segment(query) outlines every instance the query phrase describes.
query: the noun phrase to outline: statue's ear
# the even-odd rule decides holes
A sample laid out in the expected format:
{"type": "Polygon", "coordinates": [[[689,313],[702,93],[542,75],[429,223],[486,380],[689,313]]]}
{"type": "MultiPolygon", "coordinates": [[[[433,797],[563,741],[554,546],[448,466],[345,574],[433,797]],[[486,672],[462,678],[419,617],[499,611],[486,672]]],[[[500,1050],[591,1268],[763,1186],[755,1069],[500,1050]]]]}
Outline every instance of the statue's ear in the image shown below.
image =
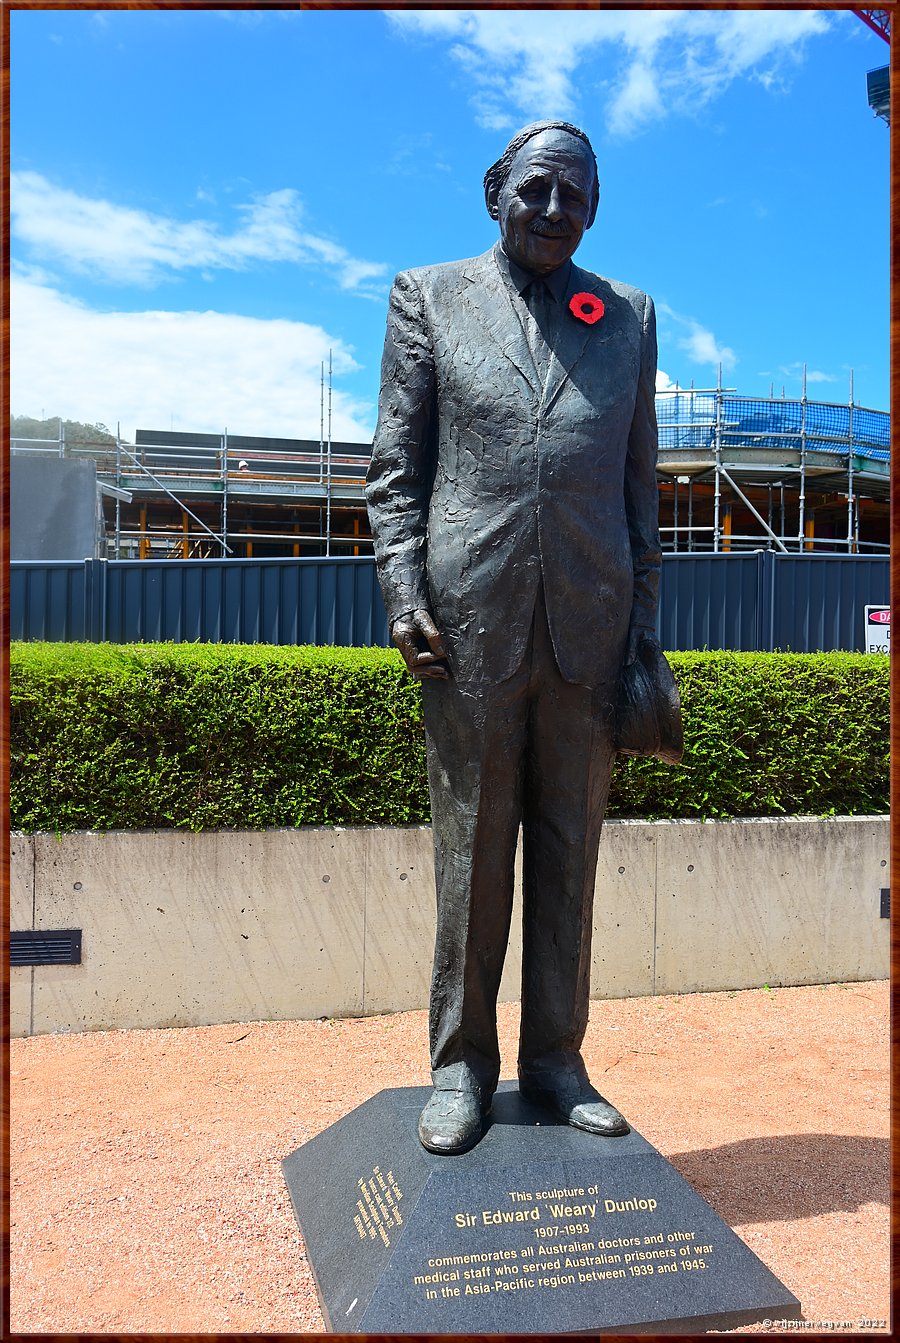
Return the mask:
{"type": "Polygon", "coordinates": [[[594,188],[592,194],[591,205],[588,219],[586,225],[586,230],[591,228],[595,220],[599,203],[599,181],[595,178],[594,188]]]}
{"type": "Polygon", "coordinates": [[[496,177],[492,177],[485,181],[485,201],[488,212],[491,218],[495,220],[499,220],[499,197],[501,189],[501,185],[496,177]]]}

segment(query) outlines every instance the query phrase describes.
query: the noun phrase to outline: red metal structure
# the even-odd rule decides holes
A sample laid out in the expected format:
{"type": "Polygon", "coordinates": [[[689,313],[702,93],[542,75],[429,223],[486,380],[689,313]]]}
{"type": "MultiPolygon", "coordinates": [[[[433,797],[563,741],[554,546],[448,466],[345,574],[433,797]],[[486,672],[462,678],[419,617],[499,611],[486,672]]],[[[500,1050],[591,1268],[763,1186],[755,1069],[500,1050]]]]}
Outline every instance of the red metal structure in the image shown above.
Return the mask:
{"type": "Polygon", "coordinates": [[[854,13],[873,31],[883,38],[886,42],[890,43],[890,15],[888,11],[877,9],[855,9],[854,13]]]}

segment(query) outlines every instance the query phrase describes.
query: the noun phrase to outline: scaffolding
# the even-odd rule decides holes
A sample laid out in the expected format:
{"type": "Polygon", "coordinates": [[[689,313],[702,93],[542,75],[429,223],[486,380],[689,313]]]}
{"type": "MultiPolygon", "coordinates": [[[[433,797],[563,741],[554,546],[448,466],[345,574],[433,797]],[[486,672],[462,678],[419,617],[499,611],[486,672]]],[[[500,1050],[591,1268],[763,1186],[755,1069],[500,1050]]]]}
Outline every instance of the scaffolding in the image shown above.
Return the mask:
{"type": "Polygon", "coordinates": [[[330,437],[320,446],[307,440],[268,440],[232,435],[225,429],[220,436],[176,434],[159,435],[140,430],[135,446],[116,442],[116,477],[139,501],[127,524],[120,508],[110,550],[115,557],[149,558],[151,554],[188,558],[237,554],[251,557],[260,546],[296,554],[358,554],[367,537],[359,525],[365,511],[363,490],[371,445],[333,444],[330,437]]]}
{"type": "Polygon", "coordinates": [[[809,401],[804,368],[801,398],[747,398],[722,385],[721,372],[715,388],[676,388],[656,392],[663,548],[670,551],[772,549],[782,552],[809,551],[886,553],[889,548],[888,524],[890,437],[890,415],[855,404],[852,379],[847,403],[809,401]],[[687,487],[687,525],[680,494],[687,487]],[[866,536],[860,535],[862,519],[867,522],[866,536]]]}
{"type": "MultiPolygon", "coordinates": [[[[888,553],[890,415],[855,404],[852,387],[847,404],[809,401],[805,374],[800,398],[747,398],[722,385],[721,371],[715,387],[660,390],[656,397],[659,439],[660,532],[666,552],[755,550],[888,553]]],[[[329,365],[327,398],[323,363],[319,441],[238,436],[226,429],[216,434],[139,430],[134,444],[124,442],[118,428],[114,443],[67,444],[62,423],[58,439],[12,440],[12,451],[95,458],[105,514],[109,558],[215,558],[231,555],[367,555],[372,549],[363,491],[372,443],[333,443],[329,365]]]]}

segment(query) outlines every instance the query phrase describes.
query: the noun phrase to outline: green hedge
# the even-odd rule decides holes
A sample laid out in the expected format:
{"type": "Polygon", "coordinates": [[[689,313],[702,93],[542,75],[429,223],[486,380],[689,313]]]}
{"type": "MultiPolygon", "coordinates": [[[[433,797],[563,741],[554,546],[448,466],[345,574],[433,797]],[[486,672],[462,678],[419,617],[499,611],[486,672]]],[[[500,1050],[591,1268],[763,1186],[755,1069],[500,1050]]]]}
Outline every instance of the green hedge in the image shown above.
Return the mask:
{"type": "MultiPolygon", "coordinates": [[[[13,645],[11,653],[11,822],[24,831],[164,827],[206,829],[335,824],[407,824],[429,821],[420,692],[393,650],[217,645],[90,645],[29,643],[13,645]]],[[[686,743],[685,762],[675,769],[652,760],[620,759],[615,768],[609,816],[689,818],[885,812],[888,808],[888,659],[882,656],[706,653],[670,654],[682,696],[686,743]]]]}

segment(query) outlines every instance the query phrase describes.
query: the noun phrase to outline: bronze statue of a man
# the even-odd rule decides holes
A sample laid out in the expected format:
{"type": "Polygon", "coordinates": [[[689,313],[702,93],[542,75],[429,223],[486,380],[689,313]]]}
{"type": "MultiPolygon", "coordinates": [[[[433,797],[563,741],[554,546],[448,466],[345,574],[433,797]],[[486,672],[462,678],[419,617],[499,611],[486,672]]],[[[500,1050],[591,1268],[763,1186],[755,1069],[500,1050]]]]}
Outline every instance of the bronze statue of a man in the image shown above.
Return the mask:
{"type": "Polygon", "coordinates": [[[479,258],[401,272],[391,290],[378,419],[366,492],[379,574],[393,637],[413,674],[422,679],[435,848],[437,929],[430,1009],[430,1038],[434,1091],[419,1120],[419,1139],[431,1152],[461,1152],[479,1140],[499,1075],[496,1002],[510,926],[515,851],[520,823],[523,831],[523,961],[518,1071],[521,1092],[572,1125],[606,1136],[628,1132],[626,1121],[591,1085],[579,1050],[588,1020],[592,904],[599,839],[614,758],[614,704],[623,665],[658,650],[654,633],[660,563],[658,528],[655,317],[651,298],[633,288],[580,269],[570,259],[595,217],[599,194],[595,156],[585,133],[566,122],[542,121],[520,130],[484,178],[487,209],[500,226],[500,242],[479,258]]]}

